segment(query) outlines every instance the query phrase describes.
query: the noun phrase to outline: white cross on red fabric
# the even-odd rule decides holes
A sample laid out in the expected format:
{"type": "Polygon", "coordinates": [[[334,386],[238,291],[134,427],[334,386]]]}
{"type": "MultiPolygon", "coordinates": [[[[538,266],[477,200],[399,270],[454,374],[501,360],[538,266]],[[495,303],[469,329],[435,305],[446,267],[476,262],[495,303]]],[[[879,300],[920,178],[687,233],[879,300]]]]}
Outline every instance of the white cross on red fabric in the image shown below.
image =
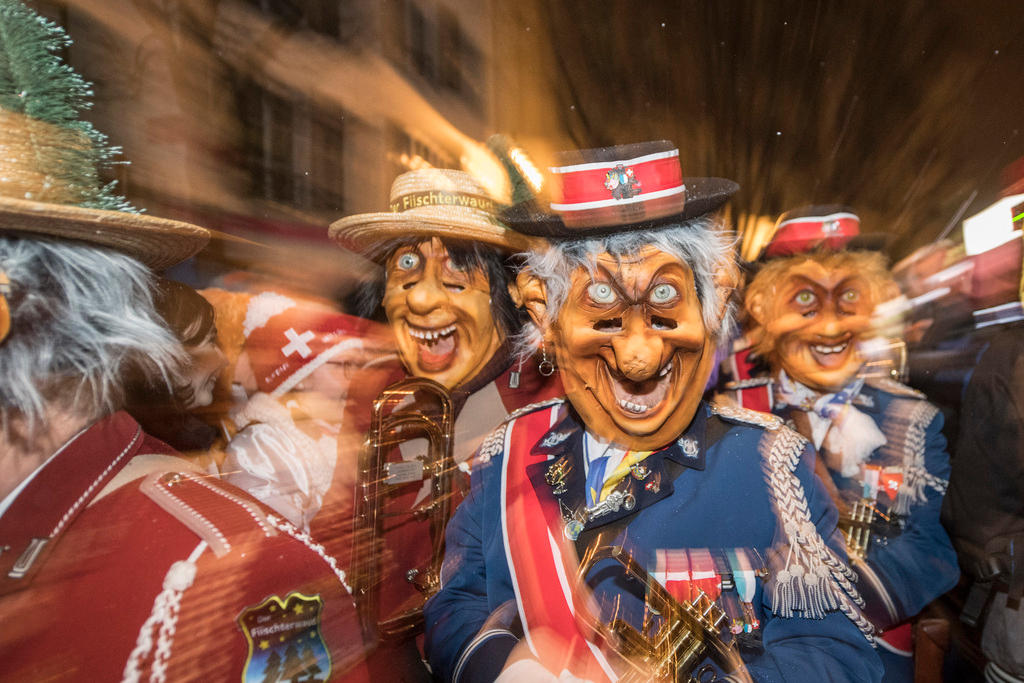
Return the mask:
{"type": "Polygon", "coordinates": [[[304,359],[311,355],[312,351],[307,343],[315,338],[315,334],[308,330],[299,335],[293,328],[289,328],[284,334],[291,341],[280,349],[286,358],[296,352],[304,359]]]}

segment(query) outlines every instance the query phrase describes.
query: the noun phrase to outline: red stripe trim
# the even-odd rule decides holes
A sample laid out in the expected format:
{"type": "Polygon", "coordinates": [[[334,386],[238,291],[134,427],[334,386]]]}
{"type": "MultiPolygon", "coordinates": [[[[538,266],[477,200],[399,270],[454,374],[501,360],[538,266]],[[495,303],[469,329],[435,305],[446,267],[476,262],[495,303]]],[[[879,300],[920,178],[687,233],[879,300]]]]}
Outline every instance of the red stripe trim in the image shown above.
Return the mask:
{"type": "MultiPolygon", "coordinates": [[[[578,171],[560,172],[554,169],[560,181],[556,190],[556,204],[573,204],[604,200],[612,198],[612,193],[605,185],[607,174],[616,164],[610,164],[605,168],[597,168],[578,171]]],[[[673,156],[631,165],[627,162],[623,164],[625,169],[633,169],[634,178],[640,183],[640,196],[647,193],[683,186],[681,168],[677,157],[673,156]]]]}
{"type": "Polygon", "coordinates": [[[765,251],[765,256],[776,256],[802,253],[823,245],[833,249],[840,249],[859,234],[859,220],[850,214],[838,214],[834,216],[810,219],[794,219],[780,225],[765,251]]]}
{"type": "Polygon", "coordinates": [[[611,681],[583,634],[586,629],[573,614],[585,609],[584,598],[575,591],[576,558],[571,546],[563,536],[561,516],[554,496],[535,490],[526,472],[527,465],[546,461],[546,456],[530,454],[530,446],[549,428],[552,411],[558,407],[531,413],[516,420],[510,426],[504,481],[506,549],[524,628],[532,652],[543,665],[556,676],[566,669],[576,676],[597,682],[611,681]],[[571,591],[572,609],[566,598],[566,588],[571,591]],[[559,548],[554,553],[548,534],[559,548]],[[568,584],[564,589],[561,575],[568,584]]]}

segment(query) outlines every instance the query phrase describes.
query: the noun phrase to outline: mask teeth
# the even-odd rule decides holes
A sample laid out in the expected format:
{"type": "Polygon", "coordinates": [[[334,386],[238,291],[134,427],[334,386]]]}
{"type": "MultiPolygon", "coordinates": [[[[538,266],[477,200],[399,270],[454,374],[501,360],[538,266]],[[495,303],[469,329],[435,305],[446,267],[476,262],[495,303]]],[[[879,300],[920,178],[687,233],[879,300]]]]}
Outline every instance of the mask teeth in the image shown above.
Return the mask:
{"type": "Polygon", "coordinates": [[[618,403],[621,408],[635,414],[641,414],[646,413],[649,409],[649,407],[625,400],[619,400],[618,403]]]}
{"type": "Polygon", "coordinates": [[[823,354],[828,354],[839,353],[845,350],[849,342],[845,342],[834,346],[816,345],[812,346],[812,349],[818,353],[823,354]]]}
{"type": "Polygon", "coordinates": [[[455,331],[455,325],[451,324],[443,328],[437,329],[426,329],[409,326],[408,330],[410,335],[415,338],[424,341],[433,341],[449,335],[455,331]]]}

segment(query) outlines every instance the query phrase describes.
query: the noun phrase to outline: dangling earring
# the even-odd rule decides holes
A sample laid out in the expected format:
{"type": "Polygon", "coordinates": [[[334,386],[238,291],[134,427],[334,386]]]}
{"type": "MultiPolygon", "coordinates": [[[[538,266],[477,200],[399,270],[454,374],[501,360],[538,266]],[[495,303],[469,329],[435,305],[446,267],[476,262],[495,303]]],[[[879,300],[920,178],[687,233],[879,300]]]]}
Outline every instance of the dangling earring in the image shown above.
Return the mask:
{"type": "Polygon", "coordinates": [[[547,377],[551,375],[555,372],[556,368],[553,362],[547,358],[546,347],[543,338],[541,343],[542,359],[538,366],[538,371],[542,376],[547,377]]]}
{"type": "Polygon", "coordinates": [[[11,295],[11,287],[9,279],[6,273],[0,269],[0,343],[5,339],[10,330],[10,310],[7,301],[7,297],[11,295]]]}

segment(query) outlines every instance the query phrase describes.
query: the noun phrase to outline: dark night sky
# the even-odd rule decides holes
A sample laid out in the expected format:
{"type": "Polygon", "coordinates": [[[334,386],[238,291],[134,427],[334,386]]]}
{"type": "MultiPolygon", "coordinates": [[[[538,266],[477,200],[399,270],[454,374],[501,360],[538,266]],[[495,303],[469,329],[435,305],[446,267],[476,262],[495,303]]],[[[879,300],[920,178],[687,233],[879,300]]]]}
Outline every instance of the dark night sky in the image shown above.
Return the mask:
{"type": "Polygon", "coordinates": [[[732,176],[744,187],[734,204],[739,213],[775,216],[783,210],[807,203],[848,203],[862,215],[865,230],[897,234],[891,250],[897,257],[935,238],[976,190],[965,214],[971,215],[997,198],[1007,165],[1024,155],[1021,114],[1024,110],[1024,4],[1014,0],[987,0],[969,3],[929,0],[826,2],[759,2],[736,0],[631,3],[566,0],[541,4],[555,50],[553,78],[563,83],[556,97],[576,145],[597,146],[665,137],[679,144],[685,174],[732,176]]]}

